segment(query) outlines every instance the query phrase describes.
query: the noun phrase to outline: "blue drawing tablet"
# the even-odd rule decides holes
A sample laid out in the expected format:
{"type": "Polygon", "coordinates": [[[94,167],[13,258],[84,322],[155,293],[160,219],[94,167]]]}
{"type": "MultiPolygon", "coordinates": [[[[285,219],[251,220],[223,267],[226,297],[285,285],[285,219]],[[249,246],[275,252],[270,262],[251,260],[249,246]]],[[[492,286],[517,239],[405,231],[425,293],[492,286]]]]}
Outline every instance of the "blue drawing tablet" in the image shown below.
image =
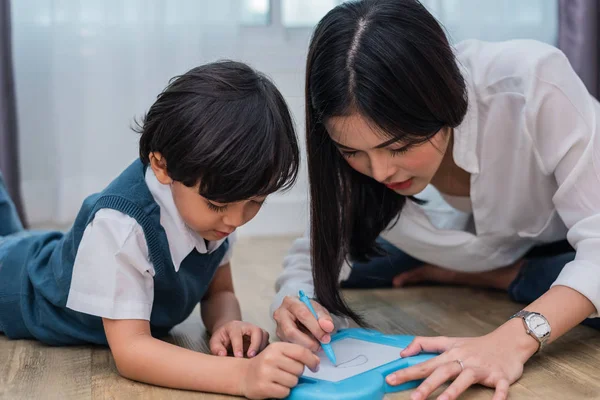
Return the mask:
{"type": "Polygon", "coordinates": [[[405,348],[413,340],[413,336],[397,335],[385,335],[376,331],[355,328],[343,330],[332,336],[331,343],[337,358],[337,366],[332,365],[322,351],[318,354],[321,359],[320,369],[317,373],[313,373],[306,368],[297,385],[286,399],[291,400],[333,400],[337,399],[352,400],[371,400],[382,399],[386,393],[396,392],[416,387],[421,381],[411,381],[398,386],[390,386],[385,381],[385,377],[391,372],[420,363],[436,356],[432,354],[421,354],[413,357],[399,358],[400,348],[405,348]]]}

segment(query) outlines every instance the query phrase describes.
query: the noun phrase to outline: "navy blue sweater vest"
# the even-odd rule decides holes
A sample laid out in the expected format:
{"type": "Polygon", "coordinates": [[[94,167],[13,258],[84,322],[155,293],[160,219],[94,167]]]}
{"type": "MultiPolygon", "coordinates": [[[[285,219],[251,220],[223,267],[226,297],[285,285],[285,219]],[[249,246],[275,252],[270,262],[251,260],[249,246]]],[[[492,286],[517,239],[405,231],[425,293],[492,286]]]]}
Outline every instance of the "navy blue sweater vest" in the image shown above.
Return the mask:
{"type": "Polygon", "coordinates": [[[203,297],[229,246],[227,239],[218,249],[211,253],[201,254],[194,249],[183,261],[176,273],[171,257],[167,237],[160,223],[160,210],[145,182],[145,166],[138,160],[132,164],[103,191],[86,198],[71,230],[65,234],[58,232],[42,232],[26,235],[11,248],[1,262],[0,275],[0,322],[9,338],[34,338],[50,345],[64,345],[90,343],[107,344],[101,318],[74,311],[66,308],[75,257],[85,228],[93,219],[97,211],[104,208],[114,209],[128,215],[136,220],[142,228],[147,242],[150,260],[155,270],[154,283],[154,299],[150,322],[152,334],[157,337],[164,336],[175,326],[187,318],[203,297]]]}

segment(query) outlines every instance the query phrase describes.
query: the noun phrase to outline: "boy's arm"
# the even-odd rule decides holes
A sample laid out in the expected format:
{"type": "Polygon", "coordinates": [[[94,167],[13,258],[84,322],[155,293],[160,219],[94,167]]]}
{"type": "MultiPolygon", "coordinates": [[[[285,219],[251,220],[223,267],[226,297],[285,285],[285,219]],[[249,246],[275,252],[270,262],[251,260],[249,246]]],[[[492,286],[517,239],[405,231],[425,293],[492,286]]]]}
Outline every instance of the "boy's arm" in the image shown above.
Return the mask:
{"type": "Polygon", "coordinates": [[[182,389],[229,394],[238,396],[243,395],[243,380],[250,360],[241,358],[210,356],[164,342],[151,336],[149,322],[144,320],[119,320],[103,319],[104,329],[119,373],[126,378],[155,385],[182,389]]]}
{"type": "Polygon", "coordinates": [[[226,263],[218,268],[208,289],[201,303],[201,315],[205,326],[208,332],[213,332],[221,326],[230,321],[240,321],[242,318],[239,303],[234,292],[230,263],[226,263]]]}

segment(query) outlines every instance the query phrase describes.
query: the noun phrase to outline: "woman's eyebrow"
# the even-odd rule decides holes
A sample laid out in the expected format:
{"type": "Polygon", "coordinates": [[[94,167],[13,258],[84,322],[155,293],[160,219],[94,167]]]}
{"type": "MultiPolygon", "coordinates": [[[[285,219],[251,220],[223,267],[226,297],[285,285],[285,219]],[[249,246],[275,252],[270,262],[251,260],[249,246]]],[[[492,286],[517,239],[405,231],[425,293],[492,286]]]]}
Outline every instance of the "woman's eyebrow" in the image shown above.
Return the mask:
{"type": "MultiPolygon", "coordinates": [[[[391,144],[398,142],[399,140],[395,138],[394,138],[380,144],[375,147],[377,149],[383,148],[388,146],[391,144]]],[[[337,142],[336,141],[332,139],[333,142],[337,147],[348,150],[358,150],[353,148],[352,148],[337,142]]]]}

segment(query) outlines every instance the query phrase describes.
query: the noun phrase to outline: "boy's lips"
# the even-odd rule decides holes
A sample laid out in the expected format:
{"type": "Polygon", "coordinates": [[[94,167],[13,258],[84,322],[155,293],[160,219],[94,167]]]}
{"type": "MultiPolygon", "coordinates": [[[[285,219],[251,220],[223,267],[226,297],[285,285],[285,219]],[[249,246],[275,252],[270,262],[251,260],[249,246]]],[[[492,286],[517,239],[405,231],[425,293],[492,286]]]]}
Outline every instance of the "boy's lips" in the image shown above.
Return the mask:
{"type": "Polygon", "coordinates": [[[223,238],[229,236],[234,231],[228,232],[221,231],[217,230],[214,230],[214,231],[218,237],[223,238]]]}
{"type": "Polygon", "coordinates": [[[407,189],[411,186],[413,179],[414,178],[409,179],[402,182],[396,182],[385,185],[390,189],[395,190],[403,190],[407,189]]]}

